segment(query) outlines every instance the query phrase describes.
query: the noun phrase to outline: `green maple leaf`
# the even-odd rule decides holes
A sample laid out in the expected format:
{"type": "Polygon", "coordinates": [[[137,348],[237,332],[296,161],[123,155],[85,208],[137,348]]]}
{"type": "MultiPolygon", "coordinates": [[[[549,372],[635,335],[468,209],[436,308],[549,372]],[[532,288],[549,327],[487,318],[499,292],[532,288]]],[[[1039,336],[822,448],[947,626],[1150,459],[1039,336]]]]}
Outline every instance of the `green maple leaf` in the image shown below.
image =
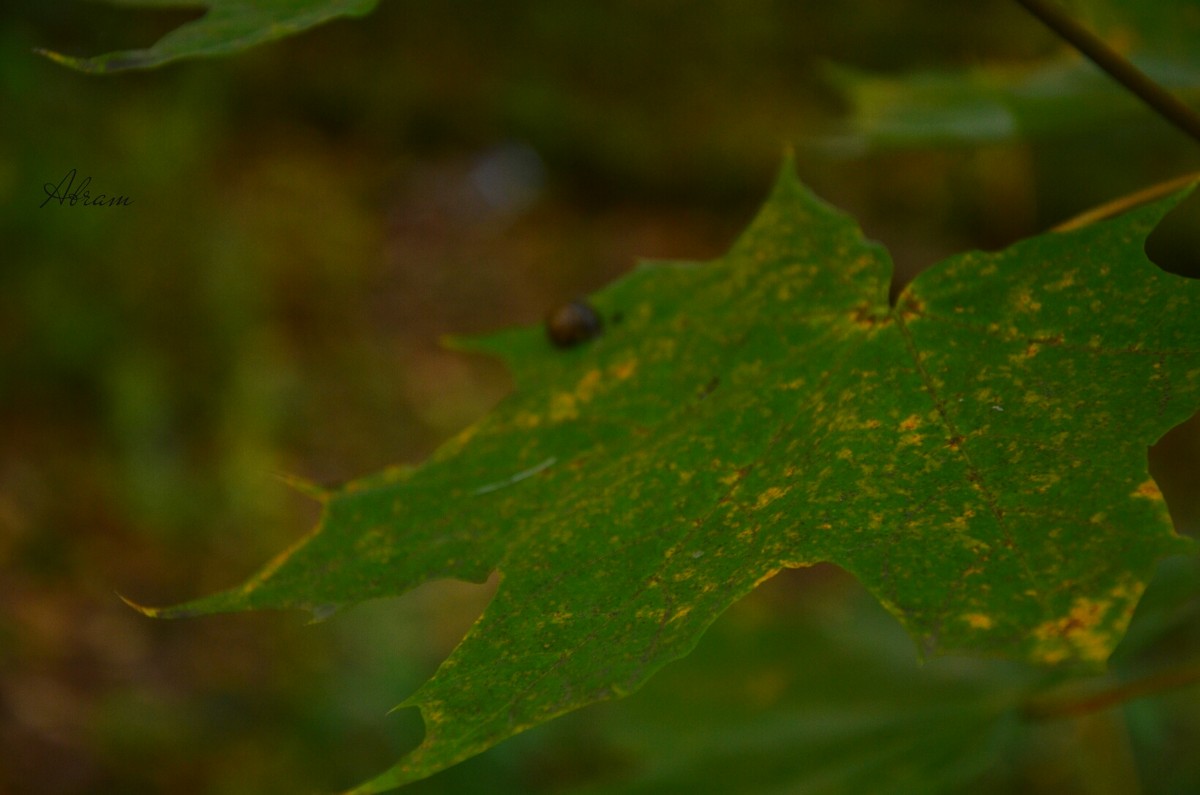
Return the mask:
{"type": "Polygon", "coordinates": [[[104,73],[153,68],[183,58],[226,55],[297,33],[340,16],[362,16],[373,9],[378,0],[108,0],[110,4],[166,8],[208,8],[201,18],[184,24],[167,34],[149,48],[116,52],[88,58],[73,57],[47,50],[38,51],[58,63],[86,72],[104,73]]]}
{"type": "Polygon", "coordinates": [[[975,652],[1049,664],[1100,667],[1118,642],[1157,559],[1192,547],[1174,533],[1164,503],[1147,470],[1146,447],[1200,406],[1200,284],[1162,272],[1144,257],[1141,242],[1179,196],[1073,232],[1043,235],[1001,252],[958,255],[924,272],[889,306],[890,261],[882,248],[866,241],[852,220],[816,199],[787,167],[762,212],[725,257],[707,264],[664,262],[645,265],[592,298],[607,324],[601,337],[566,351],[551,346],[541,328],[517,329],[463,345],[503,357],[515,374],[515,394],[416,468],[397,468],[319,494],[325,509],[319,527],[241,587],[152,615],[178,616],[261,608],[303,608],[320,615],[365,599],[396,595],[437,577],[479,582],[498,569],[502,582],[490,605],[440,670],[403,705],[420,707],[428,731],[422,744],[393,769],[354,792],[376,792],[429,775],[567,711],[637,690],[661,666],[688,653],[719,613],[780,569],[830,561],[853,573],[906,627],[924,653],[975,652]]]}

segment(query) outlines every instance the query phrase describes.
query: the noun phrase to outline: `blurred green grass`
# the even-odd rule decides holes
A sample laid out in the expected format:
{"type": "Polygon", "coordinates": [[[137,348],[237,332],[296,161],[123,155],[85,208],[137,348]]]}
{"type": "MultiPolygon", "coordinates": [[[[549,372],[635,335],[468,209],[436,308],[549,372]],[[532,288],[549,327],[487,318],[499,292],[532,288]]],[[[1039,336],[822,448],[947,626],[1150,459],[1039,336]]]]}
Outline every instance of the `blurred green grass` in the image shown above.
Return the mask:
{"type": "MultiPolygon", "coordinates": [[[[343,21],[243,56],[103,79],[78,75],[31,54],[36,45],[84,55],[148,42],[189,14],[18,0],[0,22],[0,240],[0,749],[0,792],[234,794],[332,790],[374,774],[420,736],[416,715],[383,715],[430,674],[485,602],[489,590],[446,582],[309,627],[293,616],[231,616],[179,623],[152,623],[119,604],[113,590],[150,604],[181,600],[236,583],[314,522],[315,507],[274,478],[281,471],[328,483],[420,458],[503,396],[508,379],[495,364],[440,351],[437,337],[539,321],[546,307],[619,277],[639,256],[704,259],[721,254],[764,196],[785,145],[821,130],[840,110],[816,72],[827,59],[876,70],[1018,62],[1052,52],[1056,44],[1001,1],[947,14],[941,3],[485,3],[387,2],[363,22],[343,21]],[[97,190],[133,199],[122,208],[42,207],[43,187],[74,168],[97,190]],[[516,183],[489,202],[479,181],[497,169],[516,183]]],[[[801,176],[894,250],[902,279],[953,250],[1002,245],[1112,196],[1195,167],[1194,145],[1154,130],[1078,140],[1016,143],[973,150],[896,152],[843,161],[801,155],[801,176]]],[[[586,717],[547,726],[414,788],[421,792],[559,792],[647,765],[621,738],[654,694],[603,724],[586,717]]],[[[1194,427],[1169,437],[1155,465],[1180,528],[1194,532],[1200,513],[1194,487],[1200,435],[1194,427]]],[[[1195,699],[1141,708],[1136,738],[1196,736],[1195,699]]],[[[1153,243],[1160,263],[1195,274],[1195,201],[1153,243]]],[[[792,599],[836,613],[859,592],[841,577],[781,579],[792,599]]],[[[1049,761],[1040,775],[1064,792],[1090,792],[1066,763],[1049,761]]],[[[733,616],[712,642],[738,643],[738,633],[773,592],[733,616]]],[[[1148,792],[1182,791],[1160,777],[1148,792]]],[[[1172,619],[1194,638],[1190,615],[1172,619]]]]}

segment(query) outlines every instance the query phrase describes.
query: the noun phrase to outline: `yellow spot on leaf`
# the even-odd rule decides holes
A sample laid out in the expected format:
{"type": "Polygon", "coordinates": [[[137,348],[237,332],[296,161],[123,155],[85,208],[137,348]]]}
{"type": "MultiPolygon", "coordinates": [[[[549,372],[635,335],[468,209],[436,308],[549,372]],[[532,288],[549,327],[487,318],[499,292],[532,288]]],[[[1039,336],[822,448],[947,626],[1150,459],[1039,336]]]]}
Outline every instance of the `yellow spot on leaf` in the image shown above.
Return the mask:
{"type": "Polygon", "coordinates": [[[559,422],[575,419],[579,416],[579,404],[591,401],[597,392],[603,381],[602,374],[599,369],[593,369],[586,372],[571,392],[558,392],[551,397],[549,415],[552,422],[559,422]]]}
{"type": "Polygon", "coordinates": [[[541,424],[542,419],[540,415],[530,412],[524,411],[514,415],[514,423],[517,427],[529,429],[537,427],[541,424]]]}
{"type": "Polygon", "coordinates": [[[1159,501],[1163,500],[1162,493],[1154,480],[1150,479],[1139,485],[1131,496],[1159,501]]]}
{"type": "Polygon", "coordinates": [[[610,369],[612,376],[618,380],[626,380],[632,376],[637,370],[637,359],[633,358],[622,362],[612,365],[610,369]]]}
{"type": "Polygon", "coordinates": [[[597,369],[592,369],[585,374],[575,388],[575,396],[582,402],[590,401],[596,393],[598,387],[602,381],[602,373],[597,369]]]}
{"type": "Polygon", "coordinates": [[[899,425],[899,429],[903,431],[911,431],[921,427],[922,421],[918,415],[913,414],[903,420],[899,425]]]}
{"type": "Polygon", "coordinates": [[[1061,482],[1062,476],[1056,472],[1047,472],[1030,476],[1030,482],[1037,485],[1032,486],[1037,493],[1045,493],[1061,482]]]}
{"type": "Polygon", "coordinates": [[[778,487],[770,487],[760,494],[755,505],[755,509],[761,509],[785,495],[789,489],[778,487]]]}
{"type": "Polygon", "coordinates": [[[578,418],[578,411],[576,399],[572,394],[560,392],[553,395],[551,399],[550,410],[549,414],[552,422],[561,422],[567,420],[578,418]]]}
{"type": "Polygon", "coordinates": [[[881,321],[886,319],[886,316],[877,316],[870,305],[864,304],[858,307],[851,313],[850,318],[852,323],[860,328],[867,329],[874,329],[881,321]]]}
{"type": "Polygon", "coordinates": [[[1036,301],[1028,289],[1021,289],[1015,296],[1015,305],[1018,310],[1025,313],[1034,313],[1040,311],[1042,306],[1040,302],[1036,301]]]}
{"type": "Polygon", "coordinates": [[[1129,579],[1116,585],[1109,593],[1110,598],[1095,600],[1077,598],[1066,616],[1045,622],[1033,630],[1033,635],[1040,642],[1034,652],[1037,657],[1047,663],[1055,663],[1073,655],[1087,661],[1102,662],[1108,657],[1115,640],[1124,630],[1132,614],[1133,609],[1144,587],[1139,581],[1129,579]],[[1121,611],[1118,616],[1108,617],[1115,606],[1121,611]]]}
{"type": "Polygon", "coordinates": [[[450,439],[443,447],[448,451],[456,452],[465,448],[468,443],[476,434],[481,426],[477,423],[467,427],[450,439]]]}
{"type": "Polygon", "coordinates": [[[769,571],[755,581],[753,588],[756,588],[772,578],[781,571],[780,567],[769,571]]]}
{"type": "Polygon", "coordinates": [[[1059,281],[1046,285],[1045,289],[1048,291],[1060,291],[1069,287],[1074,286],[1075,282],[1076,270],[1068,270],[1060,277],[1059,281]]]}
{"type": "Polygon", "coordinates": [[[907,323],[919,318],[925,312],[926,306],[925,302],[910,291],[899,307],[902,319],[907,323]]]}
{"type": "Polygon", "coordinates": [[[992,628],[994,622],[992,618],[984,614],[974,613],[963,615],[963,618],[972,628],[986,630],[992,628]]]}

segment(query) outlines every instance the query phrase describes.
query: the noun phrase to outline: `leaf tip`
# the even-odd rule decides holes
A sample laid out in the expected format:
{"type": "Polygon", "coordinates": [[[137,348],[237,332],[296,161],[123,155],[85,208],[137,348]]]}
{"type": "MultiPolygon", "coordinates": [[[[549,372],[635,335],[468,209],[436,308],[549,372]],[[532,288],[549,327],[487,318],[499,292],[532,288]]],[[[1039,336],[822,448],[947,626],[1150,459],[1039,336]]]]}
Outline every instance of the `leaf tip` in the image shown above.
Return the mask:
{"type": "Polygon", "coordinates": [[[512,347],[513,341],[529,333],[530,327],[497,331],[478,335],[443,335],[437,339],[441,348],[458,353],[477,354],[497,358],[511,365],[514,359],[512,347]]]}
{"type": "Polygon", "coordinates": [[[329,500],[331,491],[306,478],[290,473],[277,471],[272,473],[275,478],[296,491],[310,497],[320,503],[324,504],[329,500]]]}
{"type": "Polygon", "coordinates": [[[131,70],[152,68],[173,61],[177,57],[162,57],[149,50],[132,50],[85,58],[70,56],[44,48],[33,48],[33,52],[63,66],[83,73],[101,75],[131,70]]]}
{"type": "Polygon", "coordinates": [[[438,338],[438,346],[449,351],[464,353],[471,353],[480,351],[480,347],[478,344],[478,338],[461,335],[445,334],[438,338]]]}
{"type": "Polygon", "coordinates": [[[129,607],[145,616],[152,618],[157,618],[164,617],[163,609],[151,607],[140,604],[118,592],[115,592],[119,599],[129,607]]]}
{"type": "Polygon", "coordinates": [[[786,180],[793,182],[798,181],[796,153],[794,145],[789,143],[784,146],[782,159],[777,180],[782,181],[786,180]]]}
{"type": "Polygon", "coordinates": [[[342,609],[342,605],[334,603],[328,603],[311,606],[308,609],[311,615],[307,623],[309,625],[316,625],[324,622],[336,614],[342,609]]]}
{"type": "Polygon", "coordinates": [[[33,48],[31,52],[44,57],[58,64],[71,68],[82,70],[80,63],[80,59],[51,50],[44,48],[33,48]]]}

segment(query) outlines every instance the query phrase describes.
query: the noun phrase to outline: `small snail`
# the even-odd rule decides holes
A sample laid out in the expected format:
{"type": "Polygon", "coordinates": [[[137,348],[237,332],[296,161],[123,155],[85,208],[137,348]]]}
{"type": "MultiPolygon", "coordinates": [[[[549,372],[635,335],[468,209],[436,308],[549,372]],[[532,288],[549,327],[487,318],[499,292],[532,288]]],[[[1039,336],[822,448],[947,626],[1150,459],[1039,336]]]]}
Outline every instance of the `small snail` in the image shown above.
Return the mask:
{"type": "Polygon", "coordinates": [[[569,348],[596,337],[603,331],[603,322],[597,311],[589,304],[581,300],[574,300],[559,306],[549,312],[546,318],[546,332],[551,342],[557,347],[569,348]]]}

